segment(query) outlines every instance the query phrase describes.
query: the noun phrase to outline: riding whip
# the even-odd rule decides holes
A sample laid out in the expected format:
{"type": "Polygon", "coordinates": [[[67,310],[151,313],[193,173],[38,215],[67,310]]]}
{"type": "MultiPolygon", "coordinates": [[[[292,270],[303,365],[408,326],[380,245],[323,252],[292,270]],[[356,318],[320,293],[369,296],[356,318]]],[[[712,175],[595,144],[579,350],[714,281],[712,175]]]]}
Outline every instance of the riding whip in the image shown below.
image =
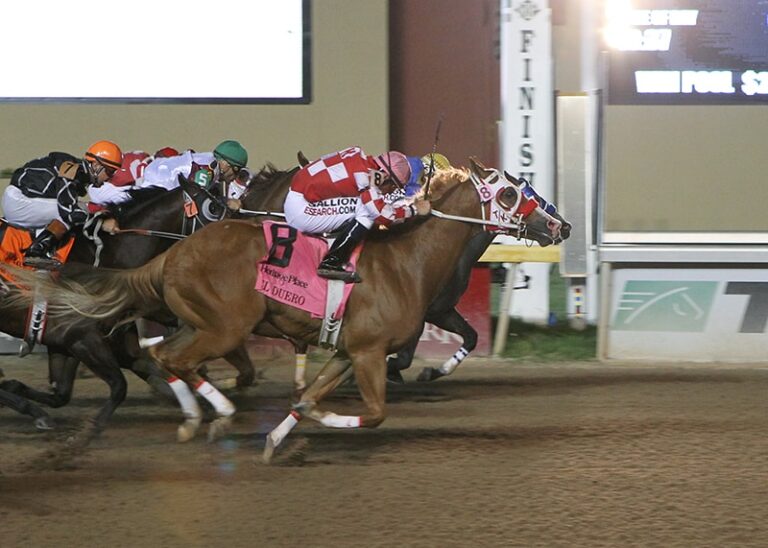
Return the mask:
{"type": "Polygon", "coordinates": [[[428,177],[425,187],[424,195],[427,200],[428,198],[429,188],[434,171],[434,156],[436,152],[437,145],[439,141],[439,135],[444,115],[445,114],[441,113],[438,120],[435,133],[435,138],[433,144],[432,152],[430,155],[430,163],[428,177]]]}

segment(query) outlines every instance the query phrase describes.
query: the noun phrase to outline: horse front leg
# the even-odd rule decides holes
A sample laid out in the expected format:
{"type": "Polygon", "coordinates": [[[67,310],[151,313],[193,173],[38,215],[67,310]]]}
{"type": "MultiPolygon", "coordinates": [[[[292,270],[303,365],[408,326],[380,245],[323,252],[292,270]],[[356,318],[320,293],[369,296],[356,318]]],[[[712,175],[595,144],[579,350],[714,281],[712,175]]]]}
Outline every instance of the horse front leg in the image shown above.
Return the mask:
{"type": "Polygon", "coordinates": [[[96,330],[89,330],[80,339],[71,346],[71,350],[74,356],[86,365],[95,375],[108,384],[111,395],[93,420],[92,428],[86,429],[83,433],[82,439],[78,440],[83,446],[87,444],[91,438],[101,432],[117,407],[124,401],[127,391],[127,383],[118,362],[103,337],[96,330]]]}
{"type": "Polygon", "coordinates": [[[460,335],[464,341],[463,344],[456,353],[438,368],[427,367],[423,368],[416,380],[423,382],[432,381],[444,376],[450,375],[469,354],[476,347],[478,336],[477,332],[461,315],[454,307],[448,312],[436,318],[433,317],[429,318],[430,322],[440,328],[460,335]]]}
{"type": "Polygon", "coordinates": [[[46,405],[53,408],[63,407],[70,402],[79,359],[49,349],[48,357],[49,371],[49,383],[52,391],[42,391],[34,389],[18,380],[9,380],[0,382],[0,388],[29,400],[46,405]]]}
{"type": "Polygon", "coordinates": [[[28,415],[34,419],[34,426],[39,430],[51,430],[53,426],[52,418],[43,410],[23,397],[0,388],[0,407],[6,406],[16,411],[21,414],[28,415]]]}
{"type": "Polygon", "coordinates": [[[396,384],[404,384],[405,382],[402,376],[401,371],[410,367],[412,363],[419,341],[420,335],[424,328],[424,323],[418,334],[414,337],[402,348],[398,352],[395,356],[387,358],[387,380],[396,384]]]}
{"type": "Polygon", "coordinates": [[[291,340],[294,347],[295,355],[294,386],[294,390],[297,395],[301,395],[306,387],[306,379],[305,381],[307,352],[309,345],[305,342],[291,340]]]}
{"type": "Polygon", "coordinates": [[[386,381],[385,352],[367,352],[352,357],[353,369],[347,365],[336,364],[334,372],[338,373],[319,388],[313,383],[299,402],[294,408],[303,417],[308,417],[315,420],[324,426],[332,428],[374,428],[383,422],[385,417],[386,381]],[[341,415],[328,411],[320,411],[316,406],[319,401],[350,376],[354,372],[358,389],[368,410],[368,414],[360,415],[341,415]]]}
{"type": "Polygon", "coordinates": [[[317,419],[317,415],[313,416],[317,403],[344,381],[351,376],[351,362],[347,359],[334,355],[322,368],[314,380],[303,394],[300,400],[286,418],[274,429],[267,434],[262,460],[266,463],[270,462],[274,452],[290,432],[304,416],[310,416],[317,419]]]}

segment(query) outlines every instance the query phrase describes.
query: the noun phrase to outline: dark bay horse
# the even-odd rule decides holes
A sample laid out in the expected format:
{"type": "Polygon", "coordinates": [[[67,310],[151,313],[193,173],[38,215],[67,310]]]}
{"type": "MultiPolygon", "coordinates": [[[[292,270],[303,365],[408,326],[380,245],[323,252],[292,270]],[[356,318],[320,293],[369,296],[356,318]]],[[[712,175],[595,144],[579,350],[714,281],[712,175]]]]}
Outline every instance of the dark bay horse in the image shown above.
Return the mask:
{"type": "MultiPolygon", "coordinates": [[[[470,170],[448,170],[439,173],[432,182],[433,217],[410,223],[388,233],[375,235],[368,241],[356,267],[364,281],[353,290],[346,308],[337,354],[325,365],[292,413],[267,437],[266,459],[301,417],[307,416],[331,427],[376,427],[385,419],[386,356],[408,344],[420,333],[427,309],[448,282],[468,241],[483,229],[483,224],[502,225],[501,221],[481,220],[483,208],[480,197],[494,183],[495,201],[503,205],[512,217],[520,208],[522,192],[496,170],[488,170],[472,160],[470,170]],[[316,404],[343,380],[351,366],[368,412],[360,416],[341,416],[317,410],[316,404]]],[[[255,290],[256,264],[267,252],[263,230],[258,224],[239,221],[223,221],[209,225],[140,268],[124,271],[100,270],[62,277],[54,282],[25,275],[23,280],[48,295],[54,309],[65,311],[76,309],[86,315],[112,323],[129,315],[140,316],[166,307],[182,320],[183,328],[150,350],[159,364],[209,400],[219,415],[211,429],[227,424],[235,408],[224,396],[205,384],[196,371],[203,361],[223,356],[242,344],[251,333],[272,335],[275,331],[293,339],[314,342],[318,337],[321,321],[304,312],[267,298],[255,290]]],[[[534,205],[518,216],[507,228],[526,227],[525,238],[551,242],[560,233],[560,223],[534,205]]],[[[200,425],[201,413],[193,397],[182,404],[186,418],[179,431],[191,437],[200,425]]]]}
{"type": "MultiPolygon", "coordinates": [[[[53,392],[36,390],[17,380],[0,381],[2,403],[24,414],[33,416],[37,427],[43,429],[52,427],[49,415],[28,401],[30,400],[56,408],[67,404],[71,398],[77,365],[81,361],[110,386],[110,396],[94,422],[100,430],[125,397],[126,382],[119,368],[128,368],[158,390],[171,395],[160,370],[149,361],[137,362],[138,352],[134,330],[124,329],[109,340],[104,337],[104,328],[96,321],[85,321],[74,314],[49,319],[41,340],[48,348],[50,381],[53,392]]],[[[115,235],[97,233],[99,245],[82,233],[77,235],[69,257],[69,264],[92,264],[98,260],[99,264],[114,268],[129,268],[141,265],[169,248],[179,238],[159,237],[157,233],[182,236],[218,218],[211,216],[210,198],[202,192],[185,195],[181,188],[169,191],[157,187],[130,191],[131,201],[107,207],[110,215],[118,220],[122,233],[115,235]],[[184,203],[190,200],[195,201],[197,214],[190,216],[184,215],[184,203]]],[[[22,339],[25,335],[29,301],[12,308],[8,308],[0,297],[0,331],[22,339]]],[[[239,370],[238,385],[250,385],[253,381],[254,371],[245,349],[241,347],[226,358],[239,370]]],[[[166,315],[164,319],[175,320],[174,316],[166,315]]]]}

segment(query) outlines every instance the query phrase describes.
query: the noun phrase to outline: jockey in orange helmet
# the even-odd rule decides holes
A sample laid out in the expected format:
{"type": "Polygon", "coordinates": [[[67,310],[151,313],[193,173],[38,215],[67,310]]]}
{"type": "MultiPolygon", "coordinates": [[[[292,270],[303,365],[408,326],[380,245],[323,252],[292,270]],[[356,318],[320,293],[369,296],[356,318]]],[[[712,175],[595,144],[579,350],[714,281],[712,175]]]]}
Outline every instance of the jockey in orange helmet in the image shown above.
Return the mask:
{"type": "Polygon", "coordinates": [[[26,251],[26,263],[33,265],[51,265],[51,256],[56,245],[71,228],[82,226],[89,213],[78,204],[78,198],[85,195],[88,184],[100,186],[116,173],[121,166],[122,152],[115,143],[108,141],[99,141],[90,146],[82,159],[60,152],[52,152],[46,156],[30,161],[15,171],[3,195],[2,206],[5,217],[10,223],[29,228],[45,227],[37,236],[26,251]]]}

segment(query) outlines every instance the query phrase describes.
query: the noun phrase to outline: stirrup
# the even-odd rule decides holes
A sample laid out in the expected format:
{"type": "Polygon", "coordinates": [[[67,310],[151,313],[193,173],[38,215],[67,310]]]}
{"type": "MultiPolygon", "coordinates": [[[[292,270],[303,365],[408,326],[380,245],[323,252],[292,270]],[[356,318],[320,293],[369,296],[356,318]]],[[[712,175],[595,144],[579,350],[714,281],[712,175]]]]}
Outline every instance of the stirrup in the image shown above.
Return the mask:
{"type": "Polygon", "coordinates": [[[23,261],[23,265],[39,269],[51,270],[58,269],[62,264],[58,259],[49,257],[26,256],[23,261]]]}
{"type": "Polygon", "coordinates": [[[362,280],[357,272],[352,272],[344,270],[339,270],[327,268],[319,267],[317,271],[318,276],[326,279],[337,280],[341,280],[347,283],[360,283],[362,280]]]}

